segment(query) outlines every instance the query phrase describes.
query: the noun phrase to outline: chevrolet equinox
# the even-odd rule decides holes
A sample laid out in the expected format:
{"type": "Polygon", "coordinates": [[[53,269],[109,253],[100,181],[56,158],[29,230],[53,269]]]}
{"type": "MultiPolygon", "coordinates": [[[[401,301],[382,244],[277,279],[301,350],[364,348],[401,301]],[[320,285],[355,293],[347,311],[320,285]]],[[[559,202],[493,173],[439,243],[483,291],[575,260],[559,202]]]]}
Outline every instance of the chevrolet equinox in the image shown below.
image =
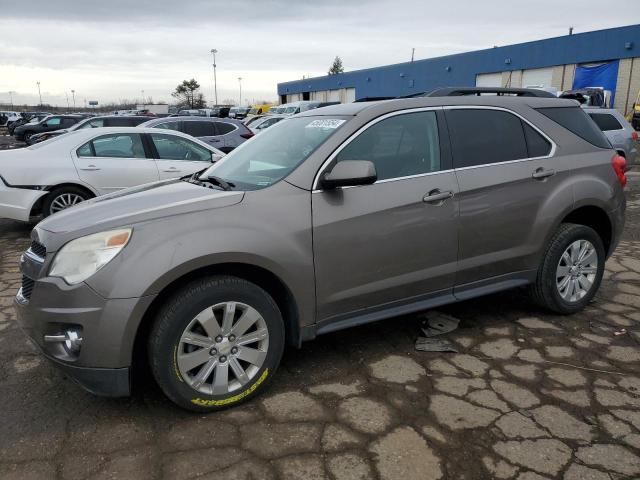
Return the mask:
{"type": "Polygon", "coordinates": [[[96,198],[48,217],[33,229],[31,246],[21,258],[22,284],[15,301],[20,323],[45,356],[92,393],[113,396],[129,395],[134,359],[147,358],[155,380],[172,402],[194,411],[210,411],[234,405],[260,394],[274,376],[286,344],[297,345],[320,334],[525,285],[539,304],[562,315],[583,309],[600,287],[605,261],[617,245],[624,223],[626,166],[588,115],[572,100],[498,96],[448,96],[346,104],[308,111],[283,121],[245,143],[212,167],[191,176],[149,184],[96,198]]]}

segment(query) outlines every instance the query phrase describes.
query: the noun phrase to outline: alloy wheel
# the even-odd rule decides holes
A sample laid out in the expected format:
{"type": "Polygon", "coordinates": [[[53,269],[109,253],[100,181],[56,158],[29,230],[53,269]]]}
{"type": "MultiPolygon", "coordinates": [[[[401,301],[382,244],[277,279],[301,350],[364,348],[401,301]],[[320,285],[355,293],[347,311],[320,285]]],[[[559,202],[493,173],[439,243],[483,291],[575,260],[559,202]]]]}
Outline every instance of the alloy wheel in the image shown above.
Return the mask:
{"type": "Polygon", "coordinates": [[[261,368],[265,360],[269,344],[269,334],[266,322],[257,310],[247,304],[230,301],[216,304],[205,309],[192,319],[181,335],[176,354],[177,365],[182,377],[191,388],[207,395],[224,395],[240,389],[254,378],[261,368]]]}
{"type": "Polygon", "coordinates": [[[73,193],[62,193],[55,198],[51,203],[50,210],[50,215],[60,211],[68,208],[84,201],[83,197],[77,194],[73,193]]]}
{"type": "Polygon", "coordinates": [[[582,299],[592,288],[598,271],[598,257],[597,252],[593,244],[587,240],[578,240],[573,242],[566,248],[559,261],[556,271],[556,284],[558,292],[563,300],[570,303],[575,303],[582,299]]]}

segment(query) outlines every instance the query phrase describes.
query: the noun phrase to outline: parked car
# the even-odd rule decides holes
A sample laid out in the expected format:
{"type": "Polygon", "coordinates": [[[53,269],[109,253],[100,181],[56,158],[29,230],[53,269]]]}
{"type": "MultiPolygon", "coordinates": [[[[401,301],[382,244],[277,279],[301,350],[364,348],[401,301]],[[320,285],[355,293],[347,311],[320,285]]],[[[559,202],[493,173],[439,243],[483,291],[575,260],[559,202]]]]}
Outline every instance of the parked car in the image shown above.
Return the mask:
{"type": "Polygon", "coordinates": [[[603,132],[613,146],[621,156],[625,157],[627,164],[627,168],[629,169],[638,164],[638,134],[619,111],[615,109],[594,108],[584,109],[603,132]]]}
{"type": "Polygon", "coordinates": [[[255,134],[240,121],[228,118],[224,119],[217,118],[187,117],[168,117],[166,118],[149,120],[139,125],[142,127],[157,128],[179,131],[200,139],[226,153],[230,152],[255,134]]]}
{"type": "Polygon", "coordinates": [[[109,127],[92,129],[81,129],[26,148],[0,152],[0,217],[23,221],[40,214],[45,217],[93,197],[103,195],[129,187],[190,174],[209,166],[211,162],[219,160],[224,153],[198,140],[179,132],[133,127],[109,127]]]}
{"type": "Polygon", "coordinates": [[[249,116],[244,119],[243,122],[247,127],[251,128],[250,126],[254,123],[268,116],[269,115],[264,114],[260,114],[260,115],[249,116]]]}
{"type": "Polygon", "coordinates": [[[14,136],[16,140],[23,141],[28,141],[31,136],[38,133],[57,130],[71,127],[83,119],[84,117],[77,115],[51,115],[36,123],[29,123],[16,127],[14,131],[14,136]]]}
{"type": "Polygon", "coordinates": [[[152,375],[170,400],[185,408],[205,412],[236,405],[263,392],[275,375],[285,344],[297,345],[318,335],[516,287],[528,286],[535,300],[558,315],[579,312],[593,299],[602,279],[605,261],[617,247],[625,221],[624,159],[618,156],[597,126],[575,102],[555,98],[474,97],[428,97],[369,103],[352,103],[305,112],[273,126],[202,173],[89,201],[43,220],[31,233],[33,242],[22,261],[23,282],[15,301],[20,324],[51,361],[94,393],[115,396],[130,394],[133,359],[149,358],[152,375]]]}
{"type": "Polygon", "coordinates": [[[133,116],[113,115],[111,116],[106,116],[92,117],[84,119],[67,129],[56,130],[32,135],[26,143],[30,145],[79,129],[89,128],[112,127],[124,127],[128,126],[133,127],[150,120],[148,116],[133,116]]]}
{"type": "Polygon", "coordinates": [[[29,123],[37,123],[51,114],[44,112],[23,112],[20,117],[20,118],[13,122],[7,124],[7,128],[9,135],[13,135],[15,130],[18,126],[23,125],[29,123]]]}
{"type": "Polygon", "coordinates": [[[13,111],[0,111],[0,126],[7,126],[8,123],[14,122],[21,118],[21,116],[19,112],[13,111]]]}
{"type": "Polygon", "coordinates": [[[225,118],[229,117],[230,107],[221,106],[219,107],[214,107],[210,110],[212,110],[212,116],[214,117],[225,118]]]}
{"type": "Polygon", "coordinates": [[[285,104],[280,106],[277,113],[284,114],[292,115],[310,110],[327,106],[336,105],[341,102],[331,102],[309,101],[298,101],[285,104]]]}
{"type": "Polygon", "coordinates": [[[232,118],[240,120],[245,118],[249,112],[250,111],[250,107],[245,107],[238,106],[230,108],[229,113],[229,117],[232,118]]]}
{"type": "Polygon", "coordinates": [[[258,121],[254,123],[250,126],[251,131],[255,134],[257,134],[263,131],[273,125],[288,117],[287,115],[269,115],[263,117],[258,121]]]}
{"type": "Polygon", "coordinates": [[[273,106],[270,104],[263,104],[261,105],[255,105],[251,107],[247,115],[247,117],[251,117],[253,116],[266,114],[270,109],[273,106]]]}

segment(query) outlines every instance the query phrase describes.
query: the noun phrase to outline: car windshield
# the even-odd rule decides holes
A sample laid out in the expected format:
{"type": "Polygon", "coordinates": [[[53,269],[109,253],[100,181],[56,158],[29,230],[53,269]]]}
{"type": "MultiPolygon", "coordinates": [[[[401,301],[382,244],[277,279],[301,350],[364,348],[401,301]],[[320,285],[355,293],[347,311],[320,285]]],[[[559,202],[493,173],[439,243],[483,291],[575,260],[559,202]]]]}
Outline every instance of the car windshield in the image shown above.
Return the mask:
{"type": "Polygon", "coordinates": [[[234,185],[237,190],[256,190],[268,187],[285,177],[307,158],[318,147],[348,120],[344,118],[310,117],[300,117],[281,122],[266,130],[258,136],[244,143],[206,171],[200,176],[200,180],[205,180],[210,176],[214,176],[234,185]]]}

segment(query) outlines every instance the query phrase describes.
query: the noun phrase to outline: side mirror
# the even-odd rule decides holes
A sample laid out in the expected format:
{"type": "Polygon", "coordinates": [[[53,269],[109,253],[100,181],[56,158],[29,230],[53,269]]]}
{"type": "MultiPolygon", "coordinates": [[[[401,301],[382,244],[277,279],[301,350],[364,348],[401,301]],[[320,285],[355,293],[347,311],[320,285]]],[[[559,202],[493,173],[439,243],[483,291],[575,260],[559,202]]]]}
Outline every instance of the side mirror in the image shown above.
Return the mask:
{"type": "Polygon", "coordinates": [[[215,163],[223,158],[223,155],[218,154],[214,153],[212,153],[211,156],[211,163],[215,163]]]}
{"type": "Polygon", "coordinates": [[[329,172],[324,173],[320,183],[322,188],[327,189],[333,189],[338,187],[351,186],[366,185],[374,183],[377,179],[377,175],[375,166],[371,161],[361,160],[344,160],[336,163],[333,169],[329,172]]]}

